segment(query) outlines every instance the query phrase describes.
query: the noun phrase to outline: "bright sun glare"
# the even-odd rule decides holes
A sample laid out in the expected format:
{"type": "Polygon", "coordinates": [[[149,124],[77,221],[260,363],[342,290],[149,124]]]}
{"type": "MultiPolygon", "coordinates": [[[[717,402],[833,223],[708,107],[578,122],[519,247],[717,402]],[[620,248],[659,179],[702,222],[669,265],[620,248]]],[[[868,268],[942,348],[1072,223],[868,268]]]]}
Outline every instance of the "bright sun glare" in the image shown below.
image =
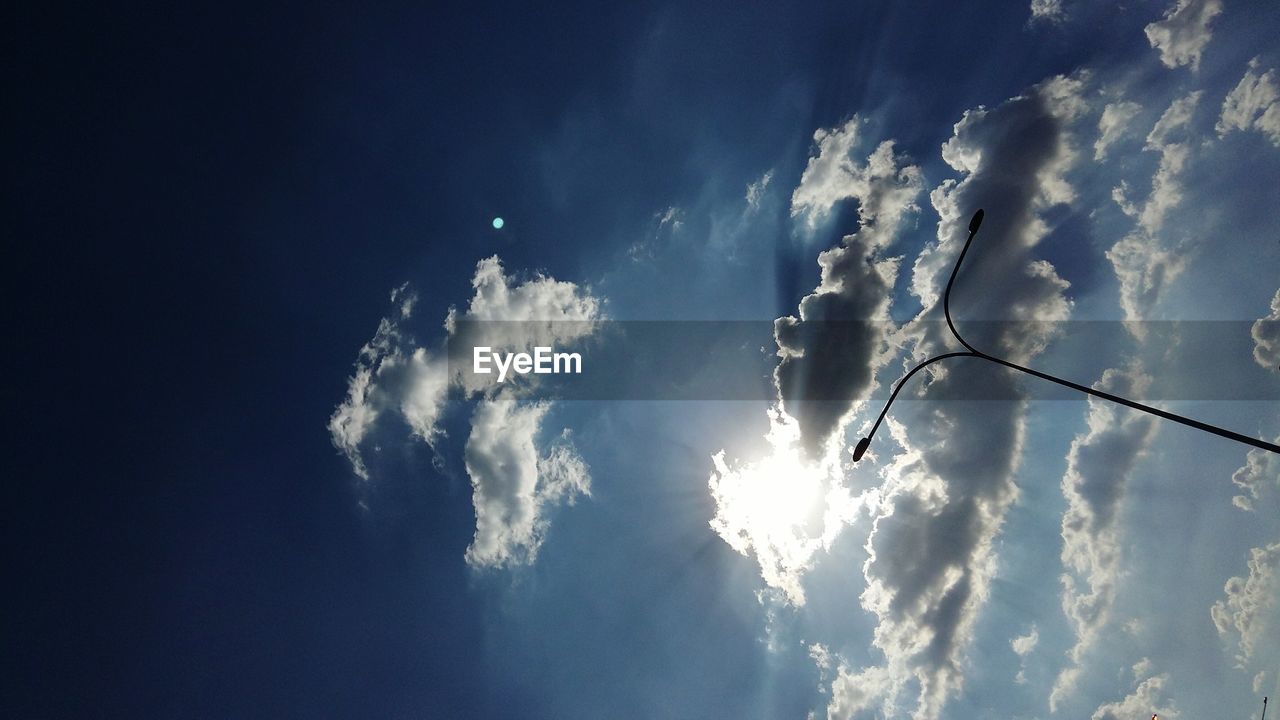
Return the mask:
{"type": "Polygon", "coordinates": [[[776,408],[770,411],[770,430],[766,437],[771,452],[755,462],[738,463],[731,467],[722,451],[713,456],[714,470],[708,482],[717,510],[710,524],[734,549],[746,556],[755,555],[760,563],[762,575],[767,584],[782,591],[794,605],[804,604],[804,595],[799,579],[811,565],[818,550],[829,548],[842,529],[852,523],[866,496],[853,496],[843,483],[838,450],[833,450],[820,460],[808,458],[800,443],[800,429],[792,418],[776,408]]]}

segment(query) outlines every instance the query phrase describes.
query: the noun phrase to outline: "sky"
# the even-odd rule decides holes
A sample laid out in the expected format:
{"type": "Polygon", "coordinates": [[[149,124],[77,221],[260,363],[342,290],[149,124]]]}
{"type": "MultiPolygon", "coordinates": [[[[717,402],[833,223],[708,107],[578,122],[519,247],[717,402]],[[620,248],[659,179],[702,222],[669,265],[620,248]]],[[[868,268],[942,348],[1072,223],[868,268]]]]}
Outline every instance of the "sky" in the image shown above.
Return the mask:
{"type": "Polygon", "coordinates": [[[6,375],[6,582],[0,703],[4,717],[747,718],[1252,718],[1280,685],[1280,456],[1054,387],[971,358],[944,360],[911,379],[859,463],[851,458],[899,377],[921,359],[962,349],[942,320],[943,292],[977,208],[986,215],[956,281],[950,309],[966,339],[992,354],[1276,444],[1280,435],[1280,7],[1240,0],[1034,0],[976,7],[963,3],[360,5],[213,4],[21,7],[6,12],[4,49],[6,375]],[[475,345],[516,352],[543,345],[582,353],[583,375],[497,379],[467,371],[475,345]]]}

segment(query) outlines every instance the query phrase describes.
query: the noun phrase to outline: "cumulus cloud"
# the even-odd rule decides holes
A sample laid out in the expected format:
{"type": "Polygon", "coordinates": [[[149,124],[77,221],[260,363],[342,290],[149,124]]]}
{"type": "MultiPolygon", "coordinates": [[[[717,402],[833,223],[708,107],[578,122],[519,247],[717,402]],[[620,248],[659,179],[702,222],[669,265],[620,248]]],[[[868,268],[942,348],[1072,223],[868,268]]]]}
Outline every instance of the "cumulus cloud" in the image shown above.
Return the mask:
{"type": "Polygon", "coordinates": [[[1275,69],[1270,69],[1260,75],[1257,71],[1260,59],[1254,58],[1249,63],[1246,73],[1224,101],[1220,117],[1215,128],[1220,137],[1237,130],[1242,131],[1254,129],[1264,134],[1276,147],[1280,147],[1280,82],[1277,78],[1275,69]]]}
{"type": "Polygon", "coordinates": [[[1137,227],[1107,251],[1106,256],[1112,265],[1120,284],[1121,306],[1127,320],[1143,320],[1159,299],[1162,292],[1185,268],[1185,255],[1177,245],[1164,237],[1162,231],[1169,213],[1183,202],[1182,176],[1191,156],[1190,124],[1202,95],[1200,90],[1172,102],[1159,119],[1146,138],[1145,150],[1158,152],[1160,157],[1147,200],[1139,206],[1129,199],[1127,185],[1122,184],[1113,191],[1113,196],[1124,212],[1137,219],[1137,227]]]}
{"type": "MultiPolygon", "coordinates": [[[[1087,432],[1075,438],[1069,451],[1062,489],[1068,505],[1062,521],[1063,548],[1060,556],[1066,572],[1061,576],[1063,610],[1077,638],[1068,655],[1071,663],[1058,674],[1049,698],[1051,711],[1056,713],[1059,703],[1075,689],[1085,655],[1109,619],[1120,571],[1120,546],[1118,514],[1123,502],[1126,480],[1149,445],[1156,429],[1155,418],[1090,396],[1087,432]]],[[[1095,387],[1120,396],[1143,394],[1151,379],[1136,369],[1122,370],[1108,369],[1095,387]]]]}
{"type": "Polygon", "coordinates": [[[896,701],[893,696],[896,683],[888,667],[870,667],[854,672],[846,665],[841,665],[837,671],[837,675],[831,686],[831,697],[827,710],[827,718],[850,718],[881,706],[886,717],[895,717],[897,713],[896,701]]]}
{"type": "Polygon", "coordinates": [[[1270,304],[1270,313],[1254,322],[1251,328],[1251,334],[1254,344],[1253,355],[1257,363],[1265,368],[1272,370],[1280,370],[1280,290],[1277,291],[1270,304]]]}
{"type": "Polygon", "coordinates": [[[1099,136],[1094,145],[1094,156],[1097,161],[1105,160],[1109,148],[1125,135],[1130,128],[1130,124],[1140,111],[1142,107],[1136,103],[1128,101],[1120,101],[1115,103],[1109,103],[1104,108],[1098,124],[1099,136]]]}
{"type": "MultiPolygon", "coordinates": [[[[862,606],[878,618],[873,643],[886,657],[883,666],[842,672],[835,682],[842,688],[861,687],[857,702],[836,703],[835,691],[828,716],[842,719],[875,701],[886,715],[895,716],[896,703],[909,685],[919,689],[911,716],[934,719],[963,682],[964,650],[970,642],[977,614],[987,596],[995,565],[994,539],[1017,492],[1013,479],[1024,440],[1024,402],[940,402],[911,417],[912,423],[890,423],[895,440],[905,449],[882,469],[886,482],[869,538],[862,606]],[[879,694],[867,700],[867,687],[879,694]]],[[[958,316],[1023,320],[1061,320],[1070,313],[1065,284],[1051,265],[1034,257],[1034,248],[1047,231],[1041,212],[1074,196],[1064,174],[1076,157],[1067,129],[1083,109],[1084,79],[1058,77],[994,108],[967,111],[943,149],[943,159],[966,176],[934,189],[931,198],[940,218],[937,241],[916,259],[911,286],[926,306],[919,319],[939,316],[940,291],[964,237],[969,217],[976,208],[986,208],[981,251],[963,271],[962,286],[983,288],[981,295],[957,289],[958,316]]],[[[1003,397],[1021,397],[1019,382],[996,365],[970,362],[935,374],[927,384],[930,394],[978,384],[1003,397]]],[[[994,323],[977,346],[1024,361],[1034,356],[1052,338],[1048,323],[994,323]]],[[[945,339],[923,329],[916,339],[917,353],[926,357],[948,348],[945,339]]]]}
{"type": "MultiPolygon", "coordinates": [[[[1120,529],[1116,516],[1122,505],[1127,478],[1150,444],[1157,428],[1154,418],[1090,397],[1086,431],[1074,438],[1061,488],[1068,505],[1062,521],[1062,607],[1076,639],[1068,654],[1069,663],[1056,676],[1049,698],[1050,710],[1056,712],[1061,702],[1071,696],[1085,667],[1084,659],[1110,618],[1120,572],[1120,529]]],[[[1106,251],[1120,286],[1121,307],[1127,320],[1141,320],[1150,313],[1166,287],[1184,270],[1184,253],[1162,233],[1168,214],[1181,203],[1183,194],[1181,177],[1190,156],[1189,130],[1202,94],[1198,90],[1171,102],[1147,135],[1144,149],[1159,153],[1160,159],[1148,198],[1140,206],[1127,200],[1125,188],[1117,188],[1116,198],[1123,209],[1137,220],[1135,229],[1106,251]]],[[[1142,395],[1151,380],[1136,367],[1105,370],[1096,387],[1121,395],[1142,395]]],[[[1130,324],[1129,329],[1140,341],[1144,336],[1140,325],[1130,324]]]]}
{"type": "Polygon", "coordinates": [[[1158,50],[1162,63],[1167,67],[1190,66],[1193,71],[1198,69],[1202,54],[1212,36],[1212,22],[1222,11],[1222,0],[1178,0],[1177,4],[1169,8],[1162,20],[1147,25],[1144,31],[1152,47],[1158,50]]]}
{"type": "Polygon", "coordinates": [[[519,403],[503,392],[477,403],[471,422],[472,429],[465,449],[465,465],[472,482],[476,527],[474,539],[465,556],[468,563],[477,566],[497,567],[532,562],[543,540],[548,524],[546,509],[565,500],[571,505],[578,496],[591,494],[589,471],[565,434],[547,455],[540,455],[535,442],[548,406],[544,403],[519,403]]]}
{"type": "Polygon", "coordinates": [[[1147,718],[1154,714],[1166,720],[1176,720],[1181,716],[1172,701],[1162,699],[1166,694],[1165,689],[1168,683],[1168,675],[1162,674],[1143,679],[1131,693],[1121,700],[1101,705],[1091,714],[1091,720],[1130,720],[1134,718],[1147,718]]]}
{"type": "Polygon", "coordinates": [[[881,256],[909,214],[916,210],[915,199],[923,188],[920,170],[895,154],[892,141],[881,142],[862,163],[854,160],[860,118],[854,118],[841,128],[817,133],[818,156],[812,158],[793,199],[793,213],[808,222],[829,212],[834,203],[848,199],[858,201],[859,230],[819,256],[821,282],[799,305],[798,316],[779,317],[774,326],[779,363],[773,374],[779,405],[770,412],[770,431],[766,437],[767,455],[755,461],[733,463],[717,453],[709,485],[717,509],[710,526],[733,548],[758,560],[764,581],[796,606],[805,602],[801,578],[812,565],[819,550],[828,548],[844,527],[851,523],[866,498],[852,495],[843,485],[838,450],[843,430],[855,408],[866,398],[876,366],[884,361],[889,302],[898,262],[881,256]]]}
{"type": "Polygon", "coordinates": [[[1251,549],[1247,577],[1231,577],[1224,586],[1225,599],[1214,603],[1210,610],[1211,617],[1220,636],[1225,641],[1235,641],[1237,667],[1244,669],[1253,660],[1260,641],[1274,636],[1276,618],[1277,598],[1280,594],[1280,541],[1266,546],[1251,549]]]}
{"type": "MultiPolygon", "coordinates": [[[[899,159],[894,155],[892,140],[880,144],[865,163],[859,161],[859,152],[862,147],[861,133],[864,121],[856,115],[839,128],[817,130],[813,138],[817,152],[810,159],[792,196],[791,210],[792,216],[803,220],[811,230],[828,217],[837,203],[854,198],[862,205],[878,205],[871,218],[881,214],[886,215],[884,225],[898,218],[905,210],[914,210],[914,199],[922,187],[920,170],[914,166],[899,166],[899,159]]],[[[862,218],[865,226],[868,215],[863,211],[862,218]]]]}
{"type": "MultiPolygon", "coordinates": [[[[438,423],[453,390],[464,399],[478,399],[465,452],[466,467],[473,486],[473,503],[477,522],[475,538],[465,555],[471,565],[494,567],[532,561],[545,535],[550,507],[589,494],[590,475],[566,433],[540,454],[535,443],[549,405],[521,400],[533,381],[509,382],[499,390],[494,382],[484,382],[456,367],[451,370],[443,352],[420,346],[406,328],[417,297],[406,285],[393,290],[390,298],[397,312],[381,321],[373,339],[361,349],[345,398],[328,421],[332,443],[348,458],[356,475],[367,481],[371,476],[362,451],[378,421],[388,415],[400,417],[415,436],[433,446],[443,435],[438,423]]],[[[473,295],[464,311],[450,307],[444,325],[448,340],[487,345],[507,351],[527,350],[532,346],[572,342],[592,334],[601,315],[599,299],[574,284],[537,274],[523,282],[505,273],[497,256],[479,261],[472,281],[473,295]]]]}
{"type": "MultiPolygon", "coordinates": [[[[825,453],[825,446],[868,390],[878,355],[884,351],[890,297],[899,261],[882,257],[882,250],[894,239],[905,217],[916,210],[915,200],[923,188],[920,170],[894,154],[892,140],[880,143],[863,164],[856,164],[846,156],[850,151],[843,142],[820,143],[821,153],[840,152],[839,183],[826,174],[812,182],[822,187],[805,189],[804,178],[794,197],[804,197],[806,212],[822,214],[840,197],[858,200],[860,230],[844,238],[842,244],[818,255],[821,277],[818,287],[799,303],[798,317],[790,316],[775,320],[775,336],[780,360],[774,375],[783,409],[798,420],[806,447],[814,457],[825,453]],[[807,398],[823,402],[803,402],[807,398]]],[[[859,121],[856,117],[845,126],[842,137],[855,136],[859,121]]],[[[822,156],[810,161],[810,170],[819,162],[827,166],[822,156]]]]}
{"type": "MultiPolygon", "coordinates": [[[[1255,504],[1260,498],[1265,488],[1272,485],[1280,486],[1280,461],[1275,453],[1259,449],[1253,449],[1248,452],[1245,465],[1236,470],[1232,476],[1232,482],[1240,488],[1243,493],[1233,497],[1233,505],[1243,511],[1255,511],[1255,504]]],[[[1280,444],[1280,436],[1275,440],[1280,444]]]]}

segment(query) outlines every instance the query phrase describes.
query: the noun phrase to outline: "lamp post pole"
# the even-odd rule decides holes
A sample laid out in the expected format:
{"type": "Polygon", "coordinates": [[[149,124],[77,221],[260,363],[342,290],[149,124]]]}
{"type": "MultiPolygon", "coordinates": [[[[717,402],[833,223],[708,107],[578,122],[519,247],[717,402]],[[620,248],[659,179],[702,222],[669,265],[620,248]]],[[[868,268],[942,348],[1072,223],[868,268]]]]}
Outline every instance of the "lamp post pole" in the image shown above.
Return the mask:
{"type": "Polygon", "coordinates": [[[984,211],[980,208],[971,219],[968,229],[968,236],[950,275],[944,294],[944,315],[950,332],[967,351],[941,354],[920,363],[899,380],[868,435],[858,442],[853,453],[854,463],[861,459],[903,385],[917,372],[930,364],[953,357],[973,357],[988,361],[1097,397],[1194,428],[1261,449],[1280,454],[1280,446],[1249,436],[1163,410],[1029,368],[979,350],[964,339],[954,324],[949,311],[949,296],[961,265],[984,217],[984,211]]]}

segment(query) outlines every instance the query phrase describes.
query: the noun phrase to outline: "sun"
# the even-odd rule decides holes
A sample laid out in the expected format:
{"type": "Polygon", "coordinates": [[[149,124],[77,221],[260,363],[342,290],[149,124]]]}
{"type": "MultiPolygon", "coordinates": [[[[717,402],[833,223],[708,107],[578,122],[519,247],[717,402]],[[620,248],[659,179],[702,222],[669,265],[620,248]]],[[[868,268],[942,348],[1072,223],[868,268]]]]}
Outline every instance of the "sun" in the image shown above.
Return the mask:
{"type": "Polygon", "coordinates": [[[746,556],[754,555],[760,563],[762,575],[767,584],[784,592],[793,604],[803,604],[804,597],[799,578],[812,566],[817,551],[827,548],[844,527],[851,523],[862,500],[853,496],[844,485],[842,470],[835,450],[819,460],[808,457],[800,443],[800,431],[796,421],[778,408],[770,410],[770,431],[765,437],[770,452],[757,461],[730,464],[722,451],[713,456],[714,470],[708,482],[717,509],[710,525],[731,547],[746,556]]]}

